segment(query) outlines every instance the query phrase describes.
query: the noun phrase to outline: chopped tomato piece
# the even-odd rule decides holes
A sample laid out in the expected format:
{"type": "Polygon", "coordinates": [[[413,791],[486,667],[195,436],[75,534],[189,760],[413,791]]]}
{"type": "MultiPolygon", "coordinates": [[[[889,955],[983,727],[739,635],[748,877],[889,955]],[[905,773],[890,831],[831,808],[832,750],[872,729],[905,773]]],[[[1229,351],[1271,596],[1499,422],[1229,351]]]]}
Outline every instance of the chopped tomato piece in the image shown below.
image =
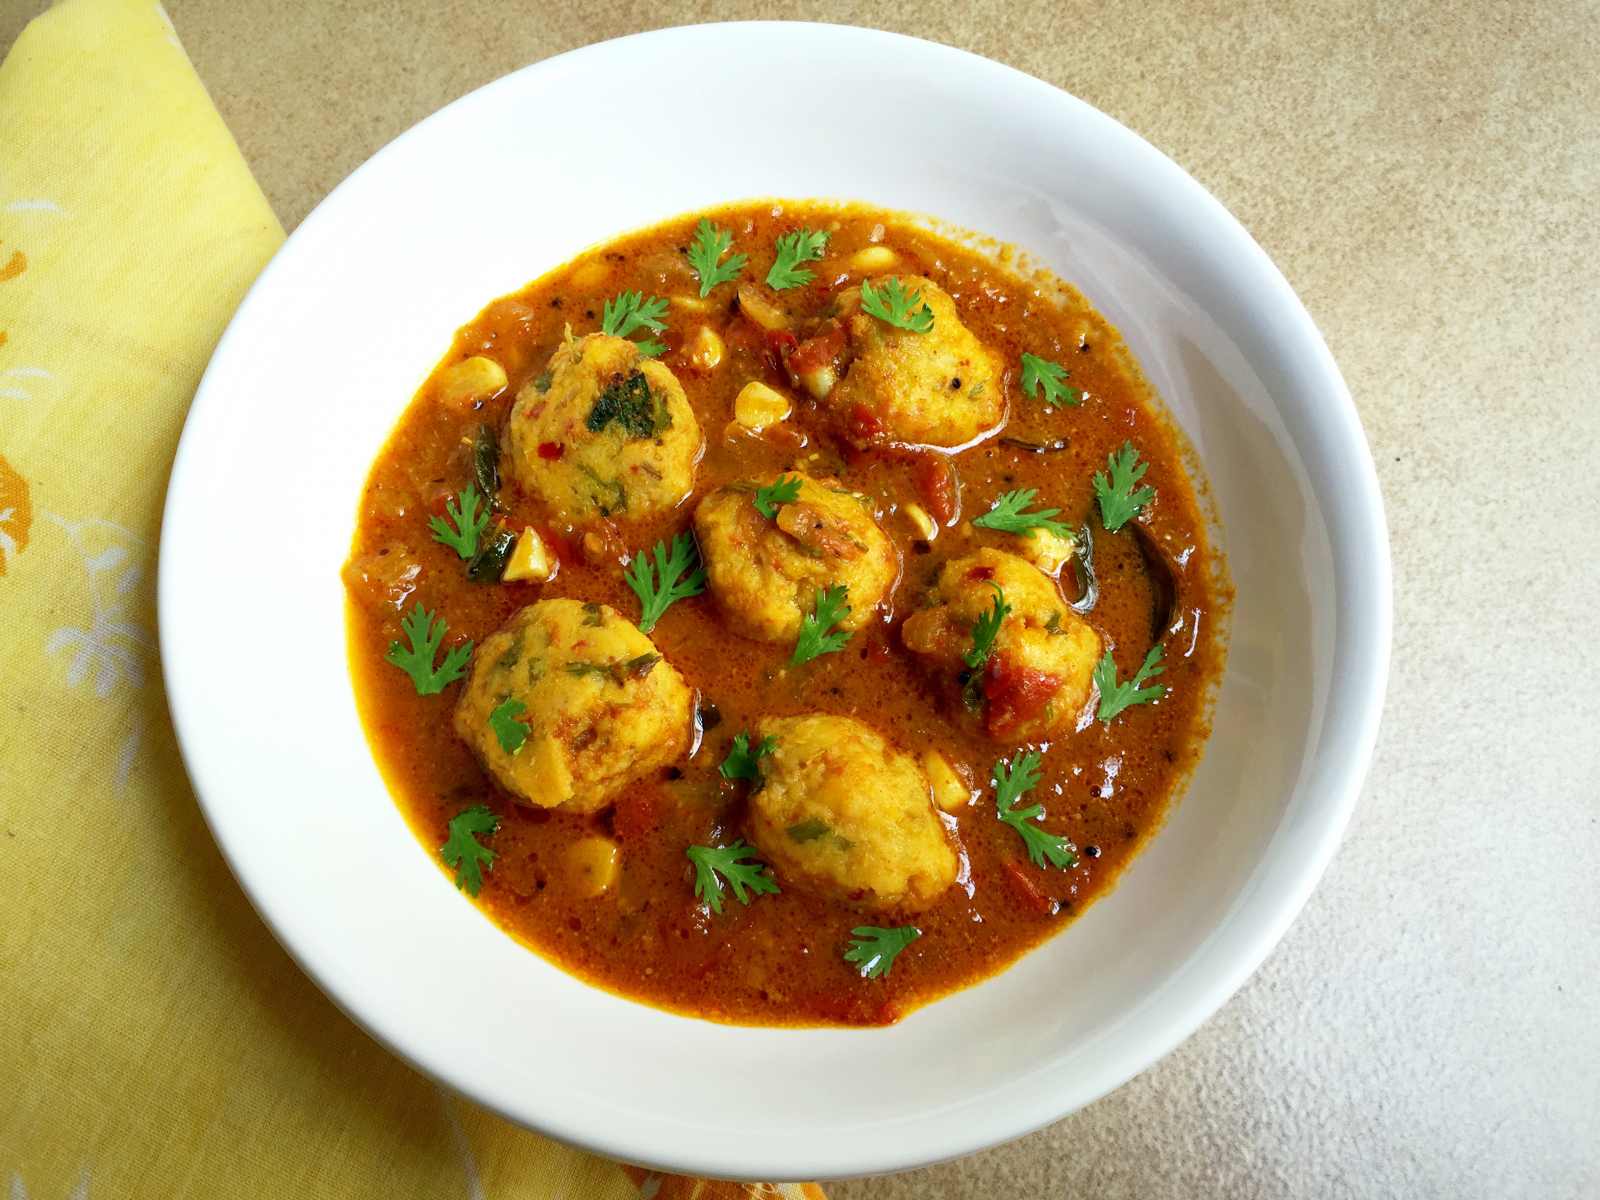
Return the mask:
{"type": "Polygon", "coordinates": [[[539,458],[547,460],[558,460],[564,455],[564,447],[561,443],[551,442],[544,442],[539,444],[538,449],[539,458]]]}
{"type": "Polygon", "coordinates": [[[795,335],[785,330],[770,330],[765,333],[765,342],[768,349],[779,361],[786,361],[789,355],[793,353],[799,343],[795,335]]]}
{"type": "Polygon", "coordinates": [[[862,404],[858,403],[851,408],[848,420],[849,432],[853,439],[864,442],[880,439],[886,429],[882,421],[873,411],[862,404]]]}
{"type": "Polygon", "coordinates": [[[1018,727],[1039,717],[1063,683],[1057,676],[1009,661],[998,655],[990,660],[982,686],[987,702],[986,727],[991,736],[1001,737],[1018,727]]]}
{"type": "Polygon", "coordinates": [[[995,573],[993,566],[981,565],[970,569],[967,574],[967,579],[975,581],[982,581],[993,580],[995,573]]]}
{"type": "Polygon", "coordinates": [[[1057,911],[1058,905],[1054,899],[1043,893],[1021,866],[1014,862],[1008,862],[1003,865],[1008,877],[1015,890],[1026,906],[1039,915],[1048,916],[1057,911]]]}
{"type": "Polygon", "coordinates": [[[787,367],[794,374],[805,374],[831,365],[842,352],[845,345],[845,333],[843,327],[835,320],[829,320],[816,334],[797,344],[786,360],[787,367]]]}
{"type": "Polygon", "coordinates": [[[941,525],[950,526],[959,514],[960,504],[959,481],[953,464],[945,456],[925,454],[917,457],[914,478],[915,485],[930,515],[941,525]]]}

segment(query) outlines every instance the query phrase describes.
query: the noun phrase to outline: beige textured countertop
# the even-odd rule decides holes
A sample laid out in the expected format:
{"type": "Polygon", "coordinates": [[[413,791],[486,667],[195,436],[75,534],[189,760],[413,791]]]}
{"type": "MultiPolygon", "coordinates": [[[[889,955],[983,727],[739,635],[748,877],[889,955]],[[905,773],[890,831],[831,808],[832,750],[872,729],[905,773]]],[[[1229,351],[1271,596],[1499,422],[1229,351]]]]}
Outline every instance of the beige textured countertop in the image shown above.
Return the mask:
{"type": "MultiPolygon", "coordinates": [[[[1171,1057],[1094,1106],[1022,1141],[921,1173],[833,1185],[839,1200],[927,1197],[1591,1197],[1600,1196],[1600,660],[1591,612],[1600,565],[1600,5],[1580,0],[1519,5],[1380,2],[1065,4],[795,4],[594,3],[567,12],[484,0],[257,5],[225,0],[169,0],[182,39],[286,227],[292,228],[329,189],[382,144],[447,101],[499,75],[562,50],[644,28],[715,18],[778,16],[876,24],[969,48],[1059,84],[1135,128],[1211,188],[1259,239],[1306,301],[1346,374],[1374,451],[1393,529],[1398,625],[1387,714],[1372,774],[1347,842],[1288,938],[1234,1000],[1171,1057]]],[[[40,4],[0,0],[0,46],[40,4]]]]}

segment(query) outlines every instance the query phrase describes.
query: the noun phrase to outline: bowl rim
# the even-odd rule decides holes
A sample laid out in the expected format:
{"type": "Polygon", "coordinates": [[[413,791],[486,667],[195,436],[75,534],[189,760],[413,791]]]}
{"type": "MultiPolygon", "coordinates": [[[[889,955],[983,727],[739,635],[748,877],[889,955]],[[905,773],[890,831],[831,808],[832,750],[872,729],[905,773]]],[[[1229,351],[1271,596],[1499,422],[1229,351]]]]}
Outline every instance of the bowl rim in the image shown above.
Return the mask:
{"type": "Polygon", "coordinates": [[[315,206],[253,283],[221,338],[200,382],[174,458],[164,511],[158,564],[157,611],[165,689],[182,759],[208,827],[236,880],[279,944],[330,999],[375,1040],[432,1079],[484,1105],[512,1122],[606,1157],[683,1173],[735,1178],[830,1178],[904,1170],[953,1159],[1032,1132],[1102,1097],[1164,1057],[1218,1010],[1253,975],[1299,913],[1337,849],[1360,794],[1376,741],[1388,679],[1393,617],[1390,544],[1376,469],[1350,393],[1320,332],[1284,276],[1241,224],[1202,185],[1138,134],[1076,96],[1014,68],[957,47],[883,30],[813,22],[749,21],[704,23],[642,32],[584,46],[525,66],[468,92],[402,132],[360,165],[315,206]],[[801,1168],[757,1160],[741,1145],[688,1153],[679,1145],[568,1119],[558,1102],[533,1115],[452,1075],[448,1067],[407,1046],[405,1031],[386,1027],[364,1011],[359,989],[343,990],[294,944],[291,920],[273,910],[200,784],[203,749],[185,735],[190,710],[204,701],[187,690],[167,649],[185,642],[170,618],[181,583],[173,566],[174,512],[192,491],[186,482],[197,472],[193,415],[226,403],[213,384],[214,367],[236,340],[302,233],[335,218],[347,190],[377,164],[458,108],[488,104],[513,80],[560,71],[646,43],[660,43],[663,52],[680,39],[768,34],[800,28],[843,39],[876,42],[883,52],[924,55],[929,62],[1028,91],[1039,106],[1059,106],[1114,138],[1203,217],[1250,279],[1249,287],[1288,327],[1278,336],[1293,340],[1332,401],[1323,432],[1335,441],[1341,504],[1323,508],[1332,555],[1341,571],[1358,561],[1366,577],[1363,609],[1340,608],[1328,709],[1341,711],[1340,754],[1300,830],[1305,848],[1296,862],[1240,899],[1229,950],[1208,946],[1190,958],[1188,967],[1206,960],[1201,979],[1188,970],[1185,993],[1145,1035],[1064,1101],[1036,1100],[950,1137],[876,1154],[845,1146],[811,1147],[812,1162],[801,1168]]]}

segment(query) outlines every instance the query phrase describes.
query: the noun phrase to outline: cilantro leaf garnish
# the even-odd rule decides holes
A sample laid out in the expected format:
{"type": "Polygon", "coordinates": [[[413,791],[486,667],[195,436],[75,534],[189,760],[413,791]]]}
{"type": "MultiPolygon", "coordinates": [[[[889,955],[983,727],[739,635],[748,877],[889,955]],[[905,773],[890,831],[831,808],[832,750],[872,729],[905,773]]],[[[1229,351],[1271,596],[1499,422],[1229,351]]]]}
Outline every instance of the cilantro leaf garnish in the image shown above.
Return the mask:
{"type": "Polygon", "coordinates": [[[762,516],[770,520],[776,518],[779,505],[795,502],[800,495],[801,481],[797,476],[780,476],[771,485],[757,489],[753,497],[754,506],[762,516]]]}
{"type": "Polygon", "coordinates": [[[853,937],[844,956],[846,962],[858,965],[859,973],[863,978],[872,979],[888,976],[897,955],[920,936],[922,931],[912,926],[889,928],[862,926],[851,929],[853,937]]]}
{"type": "Polygon", "coordinates": [[[639,599],[642,611],[638,627],[641,632],[649,633],[669,607],[677,601],[700,594],[704,589],[706,576],[694,538],[689,532],[683,532],[674,537],[670,550],[659,540],[653,548],[654,564],[653,572],[649,554],[642,552],[635,556],[625,576],[626,583],[639,599]]]}
{"type": "Polygon", "coordinates": [[[489,713],[488,723],[503,751],[508,754],[514,754],[521,749],[528,736],[528,727],[520,718],[527,711],[525,703],[514,698],[507,698],[489,713]]]}
{"type": "Polygon", "coordinates": [[[759,760],[773,752],[778,744],[777,739],[770,735],[763,737],[759,744],[752,748],[749,733],[741,732],[734,737],[730,751],[720,766],[719,771],[723,778],[730,780],[740,779],[753,781],[760,779],[759,760]]]}
{"type": "Polygon", "coordinates": [[[919,333],[928,333],[934,325],[934,315],[918,291],[907,294],[898,278],[890,278],[878,289],[869,281],[863,281],[860,291],[862,311],[878,318],[895,327],[919,333]]]}
{"type": "Polygon", "coordinates": [[[449,821],[447,840],[439,851],[446,865],[455,868],[455,885],[473,896],[479,895],[483,881],[482,870],[491,868],[497,854],[476,840],[478,835],[492,835],[499,829],[499,817],[485,805],[480,804],[464,810],[449,821]]]}
{"type": "Polygon", "coordinates": [[[1108,456],[1109,480],[1104,472],[1096,472],[1092,481],[1095,494],[1098,500],[1104,528],[1109,532],[1116,532],[1129,520],[1136,516],[1142,508],[1155,498],[1155,489],[1147,486],[1134,489],[1147,471],[1149,463],[1139,461],[1139,453],[1130,442],[1125,442],[1120,450],[1108,456]]]}
{"type": "Polygon", "coordinates": [[[1141,666],[1130,679],[1119,683],[1116,678],[1117,672],[1112,653],[1108,649],[1093,673],[1093,679],[1099,689],[1100,697],[1096,715],[1100,721],[1108,723],[1128,707],[1151,702],[1160,698],[1167,690],[1164,685],[1145,686],[1146,682],[1165,670],[1160,664],[1164,653],[1162,644],[1157,643],[1147,654],[1141,666]]]}
{"type": "Polygon", "coordinates": [[[804,617],[790,665],[801,665],[824,654],[839,651],[852,635],[846,631],[828,632],[832,627],[846,617],[851,610],[846,601],[848,590],[845,585],[837,585],[816,591],[815,612],[804,617]]]}
{"type": "Polygon", "coordinates": [[[428,522],[434,539],[450,547],[464,560],[470,559],[477,553],[479,536],[488,525],[490,516],[487,506],[480,507],[481,499],[475,485],[469,483],[457,499],[446,501],[446,512],[450,521],[436,515],[428,522]]]}
{"type": "Polygon", "coordinates": [[[998,818],[1021,835],[1033,865],[1043,867],[1046,863],[1060,869],[1067,869],[1077,865],[1076,847],[1066,838],[1051,834],[1034,822],[1043,815],[1043,805],[1036,803],[1024,809],[1013,807],[1021,796],[1039,784],[1041,755],[1034,750],[1009,760],[1001,759],[994,765],[993,774],[998,818]]]}
{"type": "Polygon", "coordinates": [[[1076,406],[1082,402],[1083,394],[1081,390],[1066,383],[1069,373],[1067,369],[1056,363],[1025,352],[1021,354],[1022,378],[1022,388],[1031,398],[1040,399],[1040,389],[1044,394],[1042,399],[1045,404],[1052,407],[1063,405],[1076,406]]]}
{"type": "Polygon", "coordinates": [[[723,877],[741,905],[749,905],[751,894],[776,894],[781,890],[766,865],[754,857],[755,850],[740,840],[727,847],[689,846],[685,853],[696,869],[695,894],[715,915],[722,913],[723,877]]]}
{"type": "MultiPolygon", "coordinates": [[[[627,338],[641,328],[658,333],[667,328],[663,319],[668,309],[668,300],[656,296],[645,297],[640,291],[624,291],[604,304],[602,315],[602,331],[609,335],[627,338]]],[[[640,353],[646,357],[656,357],[664,351],[665,345],[653,339],[635,342],[640,353]]]]}
{"type": "Polygon", "coordinates": [[[400,624],[410,643],[409,648],[396,641],[391,642],[385,660],[406,672],[411,678],[418,695],[430,695],[440,693],[445,686],[461,677],[471,656],[473,644],[469,641],[450,650],[437,668],[433,665],[435,656],[449,627],[442,617],[437,619],[418,603],[400,624]]]}
{"type": "Polygon", "coordinates": [[[707,218],[702,218],[696,226],[695,239],[685,254],[700,279],[699,296],[705,298],[717,285],[737,279],[747,262],[747,255],[741,253],[733,254],[719,263],[724,253],[731,249],[732,238],[729,232],[712,224],[707,218]]]}
{"type": "Polygon", "coordinates": [[[1037,489],[1029,488],[1002,493],[987,512],[971,521],[976,526],[1025,535],[1037,527],[1061,537],[1072,536],[1068,525],[1054,519],[1061,510],[1057,508],[1042,508],[1032,512],[1025,511],[1037,496],[1037,489]]]}
{"type": "Polygon", "coordinates": [[[766,276],[768,286],[781,290],[811,283],[815,273],[799,265],[820,258],[829,236],[827,232],[801,229],[779,237],[776,242],[776,260],[766,276]]]}
{"type": "Polygon", "coordinates": [[[965,664],[975,671],[984,666],[991,654],[1002,623],[1012,610],[1005,600],[1003,589],[991,582],[987,585],[995,592],[992,608],[978,617],[972,631],[973,645],[964,655],[965,664]]]}

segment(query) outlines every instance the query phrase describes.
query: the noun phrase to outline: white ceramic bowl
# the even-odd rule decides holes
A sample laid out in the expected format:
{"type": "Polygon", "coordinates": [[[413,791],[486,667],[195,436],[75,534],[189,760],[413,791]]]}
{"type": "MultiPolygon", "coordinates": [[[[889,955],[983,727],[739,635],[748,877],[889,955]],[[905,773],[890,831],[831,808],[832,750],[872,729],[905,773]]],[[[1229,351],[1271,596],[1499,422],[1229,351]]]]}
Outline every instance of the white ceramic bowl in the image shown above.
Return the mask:
{"type": "Polygon", "coordinates": [[[187,767],[218,842],[255,907],[302,966],[357,1022],[426,1072],[516,1121],[617,1158],[668,1168],[742,1177],[822,1177],[900,1169],[973,1151],[1043,1125],[1115,1088],[1184,1039],[1238,987],[1286,930],[1335,849],[1369,760],[1384,690],[1391,622],[1388,545],[1375,474],[1350,398],[1317,330],[1277,269],[1227,212],[1179,168],[1125,128],[1061,91],[995,63],[935,44],[855,28],[762,24],[680,28],[597,45],[532,66],[475,92],[418,125],[354,173],[301,226],[252,289],[219,346],[189,416],[172,477],[160,550],[160,631],[168,692],[187,767]],[[711,203],[765,195],[852,198],[929,214],[1021,246],[1083,291],[1120,329],[1199,452],[1213,487],[1238,595],[1230,655],[1206,759],[1166,827],[1106,900],[1010,970],[885,1029],[792,1031],[726,1027],[667,1014],[587,987],[511,941],[458,894],[403,823],[378,776],[359,726],[346,666],[340,567],[349,545],[359,487],[387,432],[457,328],[482,307],[597,241],[711,203]],[[666,121],[639,109],[630,79],[671,99],[666,121]],[[243,650],[288,639],[266,664],[243,650]]]}

